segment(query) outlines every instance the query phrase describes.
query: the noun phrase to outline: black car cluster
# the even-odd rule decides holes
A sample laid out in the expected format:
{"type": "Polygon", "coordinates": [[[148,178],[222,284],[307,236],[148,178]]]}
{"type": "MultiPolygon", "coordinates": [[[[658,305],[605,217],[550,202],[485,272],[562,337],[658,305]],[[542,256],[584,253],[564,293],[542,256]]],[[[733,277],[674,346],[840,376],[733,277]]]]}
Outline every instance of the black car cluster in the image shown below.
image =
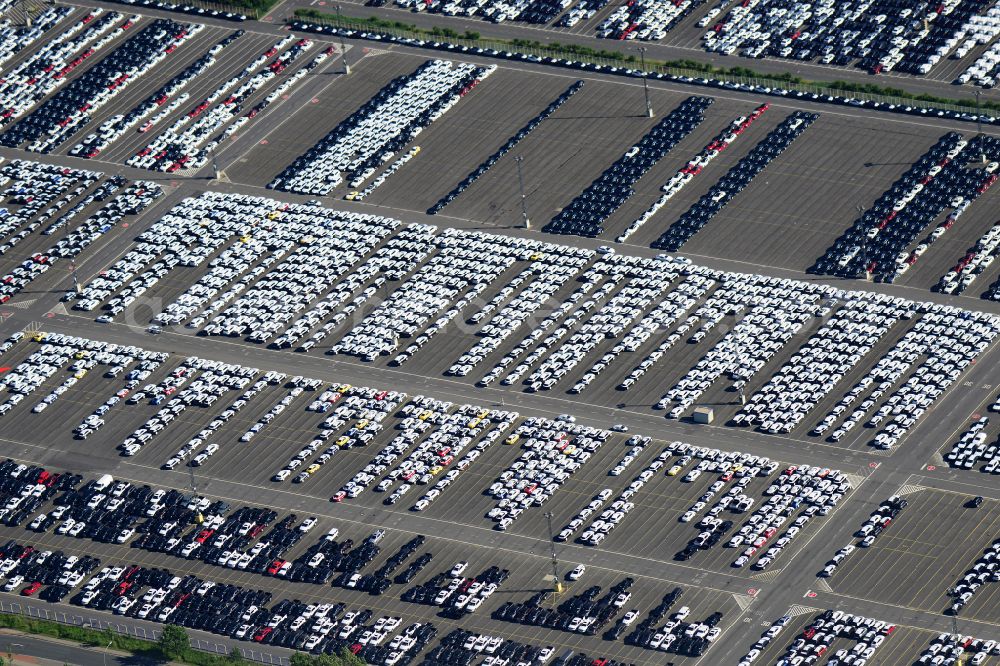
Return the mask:
{"type": "MultiPolygon", "coordinates": [[[[166,19],[157,19],[102,60],[71,82],[33,112],[0,135],[0,144],[9,147],[17,147],[26,142],[33,142],[44,134],[65,133],[75,115],[90,108],[98,96],[125,83],[131,78],[124,72],[134,69],[136,77],[156,62],[173,43],[186,35],[189,27],[166,19]]],[[[49,152],[54,145],[41,152],[49,152]]],[[[89,123],[89,115],[83,121],[89,123]]]]}
{"type": "Polygon", "coordinates": [[[706,550],[716,545],[734,525],[733,521],[729,520],[723,520],[711,528],[691,539],[682,550],[675,554],[674,559],[680,561],[686,561],[700,550],[706,550]]]}
{"type": "Polygon", "coordinates": [[[81,476],[71,474],[53,475],[41,467],[20,465],[8,459],[0,464],[0,519],[4,524],[15,527],[23,524],[35,510],[58,493],[68,490],[80,482],[81,476]],[[39,491],[38,487],[43,485],[44,489],[39,491]]]}
{"type": "Polygon", "coordinates": [[[579,80],[573,84],[555,100],[536,116],[532,119],[502,146],[467,176],[450,192],[433,205],[426,213],[434,215],[450,203],[490,169],[544,120],[559,108],[583,87],[585,81],[579,80]]]}
{"type": "MultiPolygon", "coordinates": [[[[365,591],[374,596],[378,596],[386,592],[392,584],[391,576],[396,569],[426,541],[424,536],[418,535],[402,546],[399,551],[387,559],[386,563],[375,572],[363,575],[352,583],[352,578],[359,570],[369,563],[379,551],[378,546],[369,541],[363,542],[357,551],[352,554],[347,552],[347,559],[334,557],[330,558],[328,566],[332,565],[345,572],[333,584],[345,587],[365,591]]],[[[429,553],[421,557],[429,561],[431,557],[429,553]]]]}
{"type": "Polygon", "coordinates": [[[700,230],[727,204],[779,155],[813,122],[818,118],[818,114],[797,111],[792,113],[725,174],[720,180],[651,245],[655,248],[670,251],[676,251],[700,230]]]}
{"type": "Polygon", "coordinates": [[[632,148],[622,157],[609,167],[578,196],[544,227],[543,232],[595,237],[603,231],[602,225],[633,193],[633,185],[675,146],[702,122],[705,111],[714,100],[708,97],[693,96],[686,100],[666,116],[632,148]]]}
{"type": "Polygon", "coordinates": [[[460,629],[455,629],[441,639],[438,645],[426,655],[423,665],[428,666],[469,666],[475,661],[482,657],[482,652],[486,652],[503,660],[507,663],[541,663],[540,654],[542,649],[508,640],[502,641],[495,639],[492,644],[483,649],[479,649],[475,641],[485,638],[473,632],[460,629]]]}
{"type": "Polygon", "coordinates": [[[57,602],[61,600],[69,593],[71,586],[66,584],[68,579],[79,580],[100,565],[100,559],[90,556],[79,557],[68,556],[61,551],[50,552],[38,550],[31,546],[19,544],[15,540],[10,540],[0,548],[0,566],[4,572],[3,576],[7,581],[5,588],[12,592],[19,588],[21,596],[33,596],[44,584],[49,586],[39,595],[43,600],[57,602]]]}
{"type": "Polygon", "coordinates": [[[550,594],[548,590],[537,593],[524,603],[506,602],[493,613],[495,619],[590,635],[595,635],[611,620],[617,615],[630,595],[628,591],[634,583],[633,578],[626,578],[610,588],[602,597],[600,586],[593,586],[576,595],[565,600],[556,608],[547,608],[542,605],[550,594]]]}
{"type": "Polygon", "coordinates": [[[978,136],[965,142],[959,134],[953,132],[945,135],[859,218],[810,269],[811,273],[835,275],[854,278],[870,271],[876,281],[892,282],[902,260],[912,264],[918,256],[914,252],[905,257],[900,254],[948,207],[955,208],[956,215],[988,189],[997,179],[997,175],[981,168],[969,169],[967,164],[983,155],[990,157],[1000,156],[1000,140],[987,136],[978,136]]]}

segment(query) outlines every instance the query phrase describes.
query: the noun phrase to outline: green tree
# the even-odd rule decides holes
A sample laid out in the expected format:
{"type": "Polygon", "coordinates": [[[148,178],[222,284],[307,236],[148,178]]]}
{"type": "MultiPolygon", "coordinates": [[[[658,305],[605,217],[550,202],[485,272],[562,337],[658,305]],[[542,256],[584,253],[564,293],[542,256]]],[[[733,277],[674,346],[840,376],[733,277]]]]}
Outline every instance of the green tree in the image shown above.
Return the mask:
{"type": "Polygon", "coordinates": [[[157,646],[163,656],[169,659],[176,659],[183,655],[190,647],[190,641],[186,632],[182,627],[176,625],[168,624],[164,628],[159,640],[158,639],[157,646]]]}
{"type": "Polygon", "coordinates": [[[290,657],[290,666],[313,666],[314,662],[313,658],[307,654],[296,652],[290,657]]]}
{"type": "Polygon", "coordinates": [[[242,653],[238,647],[234,646],[230,652],[228,656],[228,662],[231,664],[244,664],[245,660],[242,653]]]}

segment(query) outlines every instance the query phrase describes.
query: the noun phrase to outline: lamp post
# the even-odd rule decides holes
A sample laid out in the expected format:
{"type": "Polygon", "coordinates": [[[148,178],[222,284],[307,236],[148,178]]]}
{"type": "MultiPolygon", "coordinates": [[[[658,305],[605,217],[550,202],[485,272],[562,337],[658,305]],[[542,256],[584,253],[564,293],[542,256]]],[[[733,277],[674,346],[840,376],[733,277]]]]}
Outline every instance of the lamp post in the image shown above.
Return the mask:
{"type": "Polygon", "coordinates": [[[107,666],[107,657],[108,649],[109,649],[113,642],[113,638],[111,638],[105,647],[103,655],[103,662],[104,666],[107,666]]]}
{"type": "Polygon", "coordinates": [[[646,47],[641,45],[638,49],[640,56],[640,65],[642,72],[642,77],[644,94],[646,111],[646,115],[650,118],[654,117],[654,113],[651,104],[648,87],[648,78],[644,60],[644,55],[646,51],[646,47]]]}
{"type": "Polygon", "coordinates": [[[548,511],[544,515],[547,521],[552,566],[553,588],[554,592],[558,594],[562,592],[562,584],[558,574],[558,566],[553,536],[552,525],[551,521],[553,516],[552,512],[548,511]]]}
{"type": "MultiPolygon", "coordinates": [[[[341,48],[341,54],[343,70],[343,74],[347,75],[350,74],[350,67],[346,59],[346,48],[344,40],[342,35],[339,35],[339,39],[341,48]]],[[[339,14],[339,4],[338,6],[338,16],[339,14]]]]}
{"type": "Polygon", "coordinates": [[[530,229],[530,220],[528,216],[526,205],[526,197],[524,187],[523,174],[522,169],[523,155],[519,155],[514,158],[516,163],[521,202],[522,216],[525,229],[530,229]]]}

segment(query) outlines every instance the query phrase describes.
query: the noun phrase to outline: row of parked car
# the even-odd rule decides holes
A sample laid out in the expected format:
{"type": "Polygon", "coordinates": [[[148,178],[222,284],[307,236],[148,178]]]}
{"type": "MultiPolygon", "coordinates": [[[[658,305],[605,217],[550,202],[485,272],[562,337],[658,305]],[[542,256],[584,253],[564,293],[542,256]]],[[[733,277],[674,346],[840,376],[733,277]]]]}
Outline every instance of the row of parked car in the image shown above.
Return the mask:
{"type": "Polygon", "coordinates": [[[470,666],[486,655],[480,663],[484,666],[501,666],[508,663],[521,664],[544,664],[553,656],[555,649],[551,646],[540,648],[498,636],[483,634],[457,628],[441,639],[439,644],[425,656],[425,663],[452,666],[470,666]]]}
{"type": "Polygon", "coordinates": [[[10,147],[18,147],[26,143],[29,151],[49,153],[91,121],[94,114],[135,81],[140,79],[187,41],[205,27],[200,24],[182,24],[164,19],[156,19],[97,63],[38,106],[34,110],[0,135],[0,144],[10,147]]]}
{"type": "Polygon", "coordinates": [[[595,635],[622,610],[631,598],[630,589],[634,583],[634,579],[626,578],[611,587],[601,596],[601,586],[592,586],[581,592],[564,600],[555,608],[542,605],[551,594],[551,589],[535,593],[527,602],[505,602],[492,614],[495,619],[589,635],[595,635]]]}
{"type": "Polygon", "coordinates": [[[162,11],[170,11],[233,21],[240,22],[247,20],[247,16],[241,13],[206,8],[199,6],[184,4],[177,4],[160,0],[114,0],[126,5],[132,5],[145,7],[162,11]]]}
{"type": "MultiPolygon", "coordinates": [[[[942,276],[935,288],[939,291],[949,294],[960,294],[970,287],[977,277],[986,271],[992,264],[1000,253],[1000,223],[994,223],[976,242],[956,264],[953,268],[942,276]]],[[[985,292],[983,297],[990,298],[989,292],[985,292]]]]}
{"type": "Polygon", "coordinates": [[[425,583],[408,589],[401,595],[404,601],[427,604],[441,607],[443,615],[457,620],[478,610],[486,600],[490,598],[509,577],[510,571],[493,565],[473,577],[462,577],[468,562],[459,562],[447,573],[441,573],[425,583]]]}
{"type": "Polygon", "coordinates": [[[21,596],[28,597],[34,596],[45,585],[51,586],[38,596],[47,601],[59,601],[65,596],[64,591],[71,589],[80,583],[94,569],[100,565],[100,559],[90,556],[67,555],[61,551],[42,550],[10,540],[0,548],[0,578],[7,578],[1,589],[9,593],[18,592],[21,596]]]}
{"type": "Polygon", "coordinates": [[[443,41],[416,39],[389,34],[372,29],[357,30],[317,24],[306,21],[294,20],[289,23],[292,29],[308,32],[388,43],[397,43],[414,47],[500,58],[523,62],[535,62],[577,70],[592,71],[638,78],[647,78],[719,89],[735,90],[791,99],[873,109],[922,117],[946,118],[974,122],[979,118],[984,123],[993,124],[1000,123],[1000,118],[982,113],[978,114],[958,109],[947,109],[935,107],[930,104],[899,104],[877,100],[815,93],[758,84],[741,83],[720,79],[644,71],[634,68],[580,61],[564,58],[538,56],[516,50],[500,51],[494,49],[466,46],[443,41]]]}
{"type": "Polygon", "coordinates": [[[110,145],[121,138],[132,128],[145,119],[142,125],[138,127],[138,132],[143,133],[149,132],[154,126],[179,107],[190,96],[186,93],[174,97],[197,78],[203,75],[217,62],[217,56],[227,47],[244,34],[244,30],[238,30],[231,33],[209,48],[207,52],[175,75],[171,79],[126,113],[114,115],[103,121],[96,132],[89,134],[69,150],[70,155],[88,158],[95,158],[110,145]],[[167,101],[174,96],[173,101],[167,101]]]}
{"type": "Polygon", "coordinates": [[[766,649],[782,630],[792,620],[791,616],[785,615],[776,620],[762,633],[760,638],[754,643],[738,664],[738,666],[750,666],[766,649]]]}
{"type": "Polygon", "coordinates": [[[709,97],[690,97],[668,114],[620,158],[610,166],[579,195],[568,204],[544,227],[543,231],[556,234],[567,234],[594,237],[603,232],[603,224],[633,193],[633,185],[703,121],[705,112],[714,100],[709,97]]]}
{"type": "Polygon", "coordinates": [[[358,184],[373,174],[378,167],[406,145],[420,132],[455,105],[463,96],[495,70],[495,66],[484,67],[442,60],[432,60],[425,63],[410,75],[399,77],[382,88],[378,93],[289,166],[269,184],[269,188],[306,194],[325,195],[346,180],[358,184]]]}
{"type": "Polygon", "coordinates": [[[735,119],[721,132],[715,137],[695,156],[673,175],[669,181],[661,187],[662,196],[616,237],[616,242],[623,243],[642,226],[671,199],[676,195],[713,160],[734,142],[769,108],[770,104],[766,103],[759,106],[747,116],[740,116],[735,119]]]}
{"type": "Polygon", "coordinates": [[[826,578],[833,576],[837,569],[845,559],[859,548],[866,548],[871,547],[879,536],[908,504],[907,500],[898,496],[891,496],[880,504],[861,525],[854,535],[859,541],[855,544],[850,544],[838,550],[817,575],[826,578]]]}
{"type": "Polygon", "coordinates": [[[963,85],[972,81],[985,87],[995,87],[1000,71],[1000,45],[993,40],[1000,32],[1000,8],[994,5],[983,13],[972,16],[956,35],[957,41],[962,41],[961,45],[950,56],[957,59],[963,58],[974,49],[983,45],[989,45],[971,65],[957,77],[956,82],[963,85]]]}
{"type": "Polygon", "coordinates": [[[1000,582],[1000,539],[997,539],[987,548],[983,552],[970,569],[948,591],[948,596],[952,597],[952,605],[945,611],[952,615],[958,615],[964,606],[970,602],[974,596],[985,584],[1000,582]]]}
{"type": "Polygon", "coordinates": [[[550,116],[564,104],[584,86],[584,80],[578,80],[562,93],[507,141],[461,181],[453,189],[434,204],[426,213],[432,215],[436,214],[455,199],[490,169],[543,121],[550,116]]]}
{"type": "Polygon", "coordinates": [[[977,666],[986,662],[988,657],[1000,655],[1000,642],[993,640],[984,640],[958,634],[940,634],[930,641],[930,645],[922,651],[916,662],[918,666],[953,666],[960,663],[967,663],[971,666],[977,666]],[[972,656],[965,662],[959,661],[963,656],[968,654],[972,656]]]}
{"type": "Polygon", "coordinates": [[[702,228],[726,205],[751,183],[754,178],[776,158],[820,116],[816,114],[796,110],[759,142],[742,158],[705,194],[694,204],[656,240],[651,245],[655,248],[675,252],[702,228]]]}

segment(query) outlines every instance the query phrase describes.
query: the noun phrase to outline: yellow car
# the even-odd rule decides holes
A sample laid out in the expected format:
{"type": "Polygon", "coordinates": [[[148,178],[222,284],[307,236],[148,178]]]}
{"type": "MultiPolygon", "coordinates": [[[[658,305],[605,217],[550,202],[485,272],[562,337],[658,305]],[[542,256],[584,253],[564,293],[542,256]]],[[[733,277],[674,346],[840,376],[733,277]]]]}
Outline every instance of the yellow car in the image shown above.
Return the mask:
{"type": "Polygon", "coordinates": [[[344,447],[350,442],[350,438],[346,436],[342,436],[336,440],[336,445],[339,447],[344,447]]]}
{"type": "Polygon", "coordinates": [[[542,254],[537,252],[530,255],[530,260],[535,261],[542,259],[542,254]]]}
{"type": "Polygon", "coordinates": [[[78,371],[73,375],[73,376],[77,378],[77,379],[81,379],[87,374],[87,370],[86,369],[82,369],[78,371]]]}
{"type": "Polygon", "coordinates": [[[565,455],[571,455],[577,451],[577,447],[571,444],[567,446],[566,447],[562,452],[565,455]]]}
{"type": "Polygon", "coordinates": [[[519,439],[519,434],[515,433],[508,436],[505,441],[506,444],[511,445],[516,444],[519,439]]]}
{"type": "Polygon", "coordinates": [[[474,418],[469,422],[468,427],[469,429],[473,429],[477,427],[478,427],[481,422],[481,418],[474,418]]]}
{"type": "Polygon", "coordinates": [[[311,475],[317,472],[321,467],[321,465],[315,463],[311,465],[304,471],[307,473],[311,475]]]}
{"type": "Polygon", "coordinates": [[[351,191],[346,194],[344,198],[347,200],[354,200],[358,198],[359,192],[357,191],[351,191]]]}
{"type": "Polygon", "coordinates": [[[369,425],[369,421],[366,419],[361,419],[356,423],[356,427],[359,429],[364,429],[369,425]]]}
{"type": "Polygon", "coordinates": [[[436,475],[440,473],[443,469],[443,467],[439,465],[435,465],[428,471],[432,475],[436,475]]]}
{"type": "Polygon", "coordinates": [[[244,235],[240,237],[240,241],[243,243],[247,243],[251,241],[252,237],[248,235],[244,235]]]}
{"type": "Polygon", "coordinates": [[[275,211],[273,212],[268,214],[267,217],[269,220],[273,220],[277,219],[280,215],[282,211],[275,211]]]}
{"type": "Polygon", "coordinates": [[[86,350],[82,350],[77,352],[74,356],[74,358],[79,359],[87,358],[91,354],[86,350]]]}
{"type": "Polygon", "coordinates": [[[352,387],[352,385],[348,384],[342,384],[338,389],[339,392],[344,393],[348,392],[352,387]]]}
{"type": "Polygon", "coordinates": [[[675,465],[667,471],[667,476],[675,476],[682,471],[683,467],[679,465],[675,465]]]}
{"type": "Polygon", "coordinates": [[[428,410],[422,413],[418,416],[418,420],[425,421],[432,416],[432,412],[428,410]]]}
{"type": "Polygon", "coordinates": [[[38,331],[40,332],[35,333],[33,337],[33,340],[37,342],[41,342],[45,339],[46,335],[44,332],[38,331]]]}
{"type": "Polygon", "coordinates": [[[477,414],[477,418],[482,419],[486,418],[489,414],[489,410],[484,409],[477,414]]]}

